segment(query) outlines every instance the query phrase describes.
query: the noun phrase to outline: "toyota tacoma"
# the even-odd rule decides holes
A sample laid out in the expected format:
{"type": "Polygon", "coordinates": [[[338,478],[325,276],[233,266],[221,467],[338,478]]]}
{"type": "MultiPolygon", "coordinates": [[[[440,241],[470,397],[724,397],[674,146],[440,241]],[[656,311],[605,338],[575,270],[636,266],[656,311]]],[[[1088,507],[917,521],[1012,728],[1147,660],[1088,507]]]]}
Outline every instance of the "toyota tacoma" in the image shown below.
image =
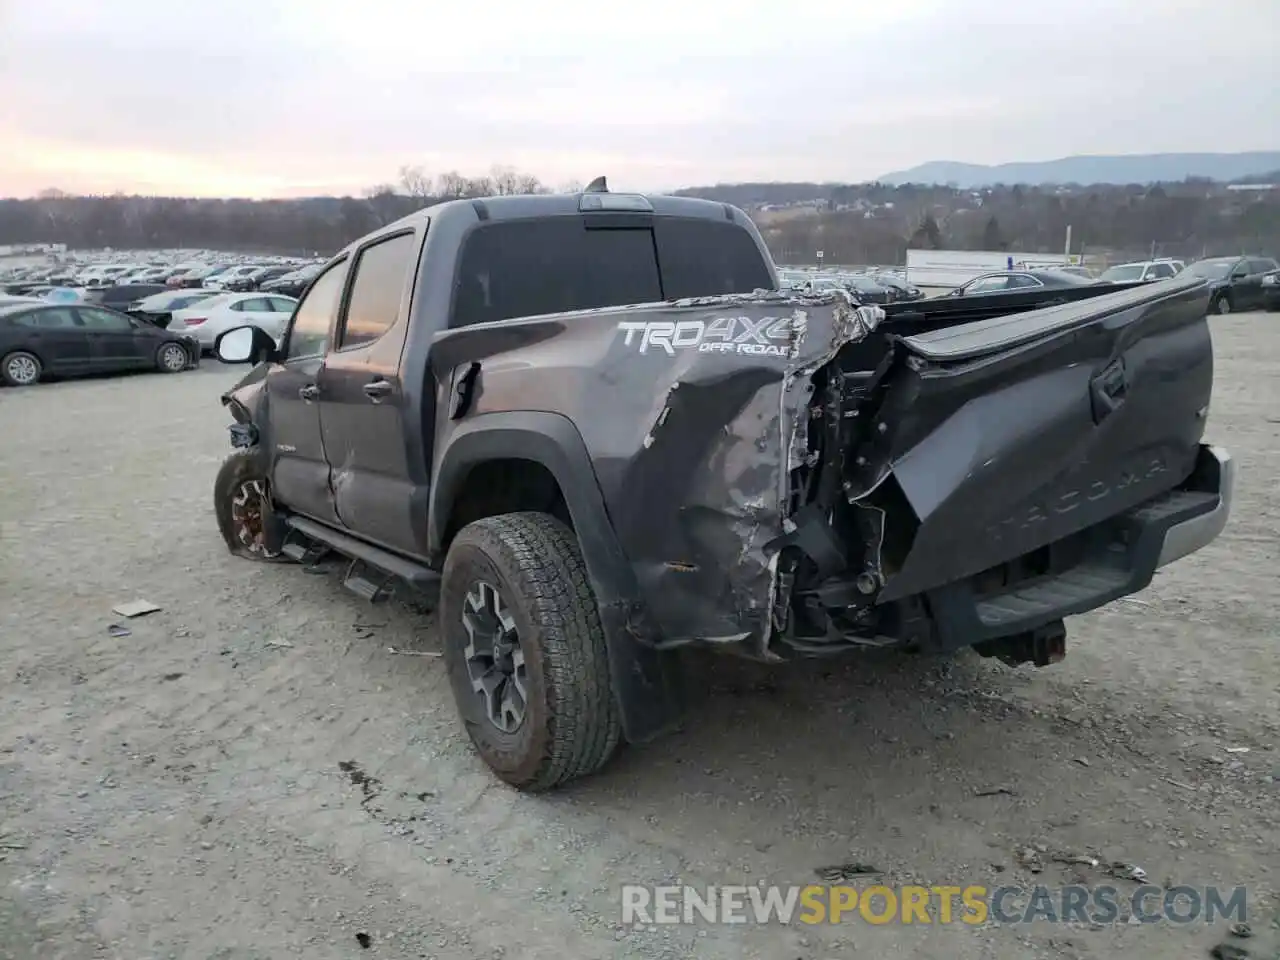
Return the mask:
{"type": "Polygon", "coordinates": [[[758,232],[741,209],[713,201],[610,193],[602,178],[581,194],[457,200],[427,208],[349,245],[312,279],[279,343],[248,326],[223,333],[215,349],[222,361],[256,365],[226,396],[234,450],[215,480],[215,509],[228,548],[246,557],[311,562],[331,553],[347,560],[346,585],[372,599],[404,585],[437,596],[443,651],[461,719],[481,757],[504,780],[526,790],[548,789],[601,768],[623,741],[645,741],[675,726],[682,713],[679,648],[711,645],[770,662],[884,646],[946,653],[967,646],[1010,663],[1050,664],[1064,655],[1064,620],[1145,588],[1158,568],[1206,545],[1221,532],[1231,506],[1233,460],[1203,440],[1214,375],[1205,280],[1195,277],[1148,284],[866,306],[841,289],[819,297],[779,292],[776,271],[758,232]]]}

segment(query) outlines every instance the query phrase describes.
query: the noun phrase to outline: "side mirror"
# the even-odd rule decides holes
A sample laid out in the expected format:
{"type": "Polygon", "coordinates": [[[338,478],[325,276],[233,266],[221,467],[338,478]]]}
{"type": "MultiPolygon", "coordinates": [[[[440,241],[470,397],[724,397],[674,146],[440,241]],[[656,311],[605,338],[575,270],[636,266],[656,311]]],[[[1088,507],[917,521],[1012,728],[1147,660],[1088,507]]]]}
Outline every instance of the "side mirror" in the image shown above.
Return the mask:
{"type": "Polygon", "coordinates": [[[275,359],[277,350],[275,342],[272,337],[260,328],[252,325],[245,325],[230,329],[219,335],[215,341],[214,352],[220,362],[231,364],[250,363],[258,363],[275,359]]]}
{"type": "Polygon", "coordinates": [[[963,288],[957,287],[948,292],[948,296],[952,296],[955,297],[964,295],[963,288]]]}
{"type": "Polygon", "coordinates": [[[1248,276],[1247,270],[1242,268],[1236,270],[1231,273],[1230,279],[1234,281],[1243,279],[1248,276]]]}

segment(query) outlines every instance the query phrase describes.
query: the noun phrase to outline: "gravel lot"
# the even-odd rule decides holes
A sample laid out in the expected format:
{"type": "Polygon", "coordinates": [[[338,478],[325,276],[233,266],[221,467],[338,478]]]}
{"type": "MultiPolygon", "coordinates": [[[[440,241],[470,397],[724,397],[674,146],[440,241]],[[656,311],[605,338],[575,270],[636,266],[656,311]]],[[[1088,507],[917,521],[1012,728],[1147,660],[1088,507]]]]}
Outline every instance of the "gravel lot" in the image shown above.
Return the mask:
{"type": "Polygon", "coordinates": [[[1161,575],[1141,597],[1071,622],[1067,662],[1047,670],[1011,669],[967,654],[951,662],[888,654],[778,670],[695,657],[704,692],[683,733],[626,753],[602,775],[553,796],[519,796],[486,773],[458,728],[441,661],[388,652],[435,648],[431,617],[401,605],[370,606],[342,589],[336,576],[230,558],[217,535],[210,503],[212,477],[228,448],[218,395],[239,373],[213,363],[179,376],[146,375],[0,391],[0,936],[0,958],[402,958],[821,958],[825,957],[1020,958],[1195,958],[1226,937],[1225,925],[869,926],[620,928],[622,883],[810,883],[819,866],[853,860],[877,866],[889,883],[964,884],[1107,882],[1102,871],[1053,861],[1054,852],[1087,853],[1140,865],[1155,883],[1250,885],[1251,957],[1278,957],[1280,866],[1280,618],[1275,597],[1280,521],[1280,321],[1253,313],[1213,320],[1219,371],[1209,434],[1239,457],[1243,477],[1231,526],[1217,544],[1161,575]],[[127,623],[131,636],[109,636],[113,605],[142,597],[164,609],[127,623]],[[1031,874],[1017,852],[1041,846],[1044,871],[1031,874]]]}

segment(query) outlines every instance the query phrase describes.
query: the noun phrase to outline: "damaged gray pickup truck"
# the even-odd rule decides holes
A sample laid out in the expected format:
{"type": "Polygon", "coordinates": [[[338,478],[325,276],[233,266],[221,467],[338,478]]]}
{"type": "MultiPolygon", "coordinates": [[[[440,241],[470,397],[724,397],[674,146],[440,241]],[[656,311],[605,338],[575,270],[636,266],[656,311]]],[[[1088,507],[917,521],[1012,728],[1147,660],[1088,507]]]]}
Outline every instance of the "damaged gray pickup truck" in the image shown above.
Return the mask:
{"type": "Polygon", "coordinates": [[[235,451],[216,478],[215,508],[226,543],[241,556],[312,563],[333,554],[347,561],[346,585],[372,600],[401,585],[438,592],[442,647],[460,715],[480,755],[502,779],[527,790],[546,789],[601,768],[624,740],[646,740],[676,725],[682,713],[679,648],[707,644],[770,662],[886,645],[941,653],[967,646],[1010,663],[1050,664],[1064,655],[1064,620],[1146,587],[1157,569],[1207,544],[1221,532],[1230,508],[1234,465],[1225,451],[1202,443],[1214,377],[1205,282],[1177,279],[1130,289],[1074,287],[1061,302],[977,297],[862,307],[841,292],[824,298],[783,295],[761,237],[740,209],[709,201],[610,193],[600,180],[584,194],[452,201],[428,208],[356,242],[333,259],[305,291],[280,345],[249,326],[224,333],[216,347],[222,361],[258,364],[225,398],[235,451]]]}

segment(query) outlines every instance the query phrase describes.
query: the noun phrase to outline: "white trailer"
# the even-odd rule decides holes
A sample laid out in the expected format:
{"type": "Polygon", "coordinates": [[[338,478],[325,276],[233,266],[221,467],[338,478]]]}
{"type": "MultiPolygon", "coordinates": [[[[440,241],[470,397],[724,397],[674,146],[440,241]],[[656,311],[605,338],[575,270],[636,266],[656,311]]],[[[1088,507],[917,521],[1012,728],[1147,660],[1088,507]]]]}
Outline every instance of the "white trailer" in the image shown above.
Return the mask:
{"type": "Polygon", "coordinates": [[[907,253],[906,271],[909,282],[921,287],[956,287],[982,274],[1007,269],[1050,269],[1075,263],[1078,257],[1061,254],[1050,254],[1009,251],[962,251],[909,249],[907,253]]]}

